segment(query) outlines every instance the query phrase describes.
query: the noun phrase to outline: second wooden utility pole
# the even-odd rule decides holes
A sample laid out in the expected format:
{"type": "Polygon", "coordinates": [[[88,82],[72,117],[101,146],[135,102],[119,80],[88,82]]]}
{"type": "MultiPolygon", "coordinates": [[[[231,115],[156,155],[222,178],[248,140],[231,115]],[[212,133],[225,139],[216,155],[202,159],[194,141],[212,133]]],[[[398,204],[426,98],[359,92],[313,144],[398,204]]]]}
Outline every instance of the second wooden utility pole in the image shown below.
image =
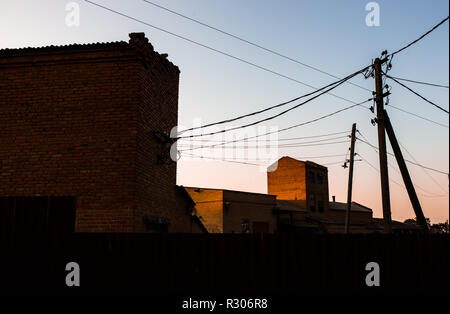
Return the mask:
{"type": "Polygon", "coordinates": [[[382,193],[383,218],[384,224],[384,233],[392,233],[392,227],[390,201],[389,182],[387,157],[386,138],[384,116],[384,101],[382,77],[382,65],[387,59],[380,60],[378,57],[374,62],[375,85],[376,89],[376,109],[377,115],[378,137],[379,156],[380,166],[381,189],[382,193]]]}
{"type": "Polygon", "coordinates": [[[353,174],[355,149],[356,131],[356,124],[355,122],[352,126],[351,140],[350,155],[349,176],[348,186],[347,205],[346,215],[345,226],[345,233],[349,233],[350,225],[351,204],[352,202],[352,188],[353,174]]]}

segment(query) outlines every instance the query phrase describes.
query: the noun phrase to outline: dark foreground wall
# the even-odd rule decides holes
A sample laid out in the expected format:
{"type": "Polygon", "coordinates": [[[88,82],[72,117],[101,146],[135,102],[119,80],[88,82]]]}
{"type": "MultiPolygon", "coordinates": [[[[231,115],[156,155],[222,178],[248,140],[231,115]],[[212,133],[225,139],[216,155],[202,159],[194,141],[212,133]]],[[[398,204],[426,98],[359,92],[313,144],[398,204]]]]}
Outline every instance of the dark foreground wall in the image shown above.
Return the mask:
{"type": "Polygon", "coordinates": [[[23,293],[94,294],[116,292],[122,293],[181,292],[237,293],[242,292],[299,292],[312,293],[320,291],[335,292],[411,292],[448,290],[449,239],[448,235],[324,235],[306,235],[292,234],[264,235],[140,234],[108,234],[82,233],[51,235],[9,234],[0,235],[0,265],[1,289],[8,294],[23,293]],[[368,262],[376,262],[380,265],[381,287],[366,287],[365,280],[367,272],[365,268],[368,262]],[[80,287],[67,287],[65,283],[66,273],[65,267],[68,262],[77,262],[80,267],[80,287]]]}

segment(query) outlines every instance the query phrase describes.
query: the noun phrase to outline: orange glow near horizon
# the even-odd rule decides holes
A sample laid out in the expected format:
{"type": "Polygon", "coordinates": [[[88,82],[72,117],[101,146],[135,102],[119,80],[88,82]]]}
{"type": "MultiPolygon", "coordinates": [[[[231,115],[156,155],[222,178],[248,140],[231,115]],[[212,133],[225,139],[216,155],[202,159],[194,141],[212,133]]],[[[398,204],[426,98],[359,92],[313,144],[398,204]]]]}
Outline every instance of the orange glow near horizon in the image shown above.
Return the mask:
{"type": "MultiPolygon", "coordinates": [[[[260,171],[259,167],[223,162],[203,160],[204,161],[180,161],[178,167],[177,184],[188,186],[216,188],[262,193],[267,193],[267,178],[266,173],[260,171]]],[[[361,162],[356,162],[355,167],[354,180],[353,201],[357,202],[372,209],[374,218],[383,218],[381,203],[381,194],[379,174],[369,167],[364,167],[361,162]]],[[[414,179],[422,183],[421,188],[428,191],[441,192],[437,195],[429,195],[416,187],[416,191],[425,215],[433,223],[444,222],[449,219],[449,205],[448,192],[446,195],[434,185],[427,183],[427,176],[419,171],[411,171],[414,179]]],[[[392,219],[400,221],[416,217],[400,175],[390,169],[390,178],[401,185],[391,182],[390,187],[392,219]]],[[[336,201],[346,203],[348,172],[339,165],[328,166],[329,174],[329,199],[336,195],[336,201]]],[[[444,175],[444,180],[438,181],[443,185],[446,179],[444,175]]]]}

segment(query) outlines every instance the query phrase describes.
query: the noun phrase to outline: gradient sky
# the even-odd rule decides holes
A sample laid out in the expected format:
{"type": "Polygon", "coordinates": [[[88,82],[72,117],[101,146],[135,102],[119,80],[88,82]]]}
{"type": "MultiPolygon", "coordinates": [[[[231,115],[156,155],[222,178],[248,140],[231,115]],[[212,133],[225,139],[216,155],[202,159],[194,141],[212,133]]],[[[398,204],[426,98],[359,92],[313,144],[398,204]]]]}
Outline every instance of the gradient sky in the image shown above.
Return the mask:
{"type": "MultiPolygon", "coordinates": [[[[365,23],[367,1],[353,0],[344,1],[318,0],[265,1],[251,0],[153,0],[164,6],[260,44],[341,77],[345,76],[367,65],[385,49],[392,52],[415,39],[449,14],[449,5],[447,0],[425,1],[378,1],[381,11],[379,27],[368,27],[365,23]]],[[[80,4],[80,27],[66,27],[66,0],[1,0],[0,5],[0,48],[8,48],[128,40],[128,32],[144,32],[157,51],[169,54],[169,59],[180,67],[179,124],[184,127],[191,127],[195,118],[207,123],[243,114],[285,101],[311,91],[312,89],[255,68],[81,1],[72,1],[80,4]]],[[[170,31],[258,64],[317,87],[325,85],[336,79],[262,51],[147,4],[140,0],[92,0],[99,3],[170,31]]],[[[425,39],[394,58],[390,75],[449,85],[449,27],[447,22],[425,39]]],[[[448,172],[449,154],[449,130],[391,108],[387,107],[398,138],[412,155],[404,154],[407,159],[415,158],[419,163],[448,172]]],[[[266,173],[256,166],[217,161],[184,161],[179,161],[177,183],[183,185],[221,188],[266,193],[266,173]]],[[[433,222],[446,221],[449,214],[448,177],[408,165],[426,217],[430,217],[433,222]]],[[[369,121],[374,115],[366,109],[355,108],[346,112],[310,125],[281,133],[279,138],[308,136],[350,130],[353,122],[372,144],[377,144],[377,130],[369,121]]],[[[372,208],[376,217],[382,217],[379,173],[361,160],[355,164],[354,189],[354,200],[372,208]]],[[[263,125],[282,128],[316,118],[350,105],[344,101],[327,95],[263,125]]],[[[391,104],[447,125],[449,116],[392,82],[391,104]]],[[[321,146],[279,149],[279,156],[289,155],[294,157],[345,154],[349,147],[348,143],[321,146]]],[[[404,188],[391,183],[392,219],[403,220],[415,216],[404,188]]],[[[336,195],[338,201],[346,201],[348,170],[337,164],[329,166],[329,181],[330,195],[336,195]]],[[[448,90],[409,83],[408,85],[448,110],[449,98],[448,90]]],[[[338,95],[358,102],[371,97],[370,93],[350,85],[343,85],[333,92],[338,95]]],[[[373,149],[359,142],[355,150],[378,168],[377,154],[373,149]]],[[[398,183],[403,183],[395,161],[390,156],[390,177],[398,183]]],[[[374,81],[358,76],[352,81],[373,90],[374,81]]],[[[343,157],[310,159],[320,163],[344,162],[343,157]]],[[[235,126],[255,120],[245,119],[229,126],[235,126]]],[[[262,161],[252,163],[268,164],[262,161]]]]}

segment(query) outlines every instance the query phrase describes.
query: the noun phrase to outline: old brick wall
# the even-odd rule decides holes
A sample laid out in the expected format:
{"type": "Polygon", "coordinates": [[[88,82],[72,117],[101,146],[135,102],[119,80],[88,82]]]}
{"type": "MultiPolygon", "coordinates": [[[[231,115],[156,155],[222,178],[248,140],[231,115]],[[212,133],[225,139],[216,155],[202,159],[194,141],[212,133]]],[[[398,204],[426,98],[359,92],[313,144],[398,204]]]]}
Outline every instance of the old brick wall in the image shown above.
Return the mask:
{"type": "Polygon", "coordinates": [[[329,200],[328,177],[328,172],[326,167],[315,167],[310,164],[306,163],[306,168],[305,172],[306,176],[306,195],[307,207],[308,211],[310,210],[311,200],[310,195],[314,195],[315,205],[315,211],[313,214],[319,215],[319,216],[328,214],[329,206],[329,200]],[[309,182],[309,172],[312,172],[314,175],[314,183],[309,182]],[[319,212],[319,205],[318,205],[320,198],[323,203],[323,212],[319,212]],[[320,184],[317,179],[320,174],[323,180],[320,184]]]}
{"type": "Polygon", "coordinates": [[[251,234],[253,231],[253,223],[257,222],[267,223],[269,227],[269,233],[274,233],[277,229],[277,224],[276,217],[273,212],[275,205],[275,196],[271,195],[224,190],[223,195],[225,206],[223,213],[223,233],[241,233],[243,220],[248,220],[251,234]]]}
{"type": "Polygon", "coordinates": [[[281,200],[306,200],[305,163],[288,157],[282,157],[278,162],[278,166],[276,170],[272,172],[268,172],[267,174],[268,194],[275,195],[281,200]]]}
{"type": "Polygon", "coordinates": [[[191,232],[190,202],[176,190],[176,164],[167,159],[159,160],[156,156],[163,156],[168,148],[151,135],[153,131],[168,131],[177,124],[179,69],[156,52],[142,33],[130,34],[130,43],[123,42],[99,44],[5,50],[0,52],[0,196],[73,196],[77,197],[76,231],[145,231],[143,215],[170,219],[169,232],[191,232]]]}
{"type": "Polygon", "coordinates": [[[5,196],[60,195],[77,197],[76,231],[133,231],[132,216],[134,193],[134,163],[136,152],[136,114],[135,105],[138,99],[138,86],[136,82],[139,67],[128,51],[117,48],[96,48],[21,52],[19,56],[2,56],[0,63],[0,123],[1,127],[0,162],[0,194],[5,196]]]}
{"type": "Polygon", "coordinates": [[[276,217],[273,212],[275,205],[275,196],[271,195],[227,190],[188,187],[186,189],[196,204],[195,208],[197,215],[201,217],[202,222],[210,233],[241,233],[243,220],[249,221],[250,232],[253,232],[253,223],[268,223],[269,233],[274,233],[277,228],[276,217]]]}
{"type": "Polygon", "coordinates": [[[224,233],[223,222],[223,190],[215,189],[206,189],[190,187],[185,188],[189,194],[196,204],[195,209],[197,214],[200,218],[209,233],[224,233]]]}
{"type": "Polygon", "coordinates": [[[179,69],[171,63],[163,56],[153,51],[151,44],[141,45],[147,41],[142,34],[138,34],[131,38],[131,43],[137,41],[137,49],[146,62],[139,72],[140,91],[138,107],[137,134],[137,154],[136,165],[137,181],[135,219],[136,231],[142,231],[144,227],[142,220],[143,216],[165,217],[170,219],[169,232],[191,232],[191,217],[189,211],[189,204],[185,197],[176,191],[176,163],[170,157],[169,151],[170,147],[169,135],[172,129],[177,126],[178,118],[178,99],[179,69]]]}

